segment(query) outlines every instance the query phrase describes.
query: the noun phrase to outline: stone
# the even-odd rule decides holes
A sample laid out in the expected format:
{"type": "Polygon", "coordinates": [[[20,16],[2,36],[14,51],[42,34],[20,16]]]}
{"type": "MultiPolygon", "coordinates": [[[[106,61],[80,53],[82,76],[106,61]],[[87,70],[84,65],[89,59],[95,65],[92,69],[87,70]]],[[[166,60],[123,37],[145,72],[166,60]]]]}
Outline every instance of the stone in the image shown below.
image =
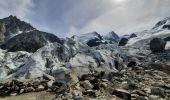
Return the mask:
{"type": "Polygon", "coordinates": [[[134,67],[138,64],[134,61],[132,61],[128,63],[127,67],[134,67]]]}
{"type": "Polygon", "coordinates": [[[99,94],[97,91],[89,90],[85,91],[84,90],[83,95],[84,95],[94,98],[96,98],[99,94]]]}
{"type": "Polygon", "coordinates": [[[11,93],[10,96],[16,96],[18,94],[16,93],[11,93]]]}
{"type": "Polygon", "coordinates": [[[26,94],[28,92],[32,92],[36,90],[32,87],[27,87],[25,90],[26,94]]]}
{"type": "Polygon", "coordinates": [[[154,87],[152,88],[151,89],[151,94],[158,95],[164,97],[165,95],[165,93],[164,89],[158,87],[154,87]]]}
{"type": "Polygon", "coordinates": [[[148,98],[147,97],[139,96],[135,99],[138,100],[148,100],[148,98]]]}
{"type": "Polygon", "coordinates": [[[73,96],[82,96],[82,92],[78,90],[73,90],[73,96]]]}
{"type": "Polygon", "coordinates": [[[127,91],[123,89],[117,89],[113,90],[113,93],[112,94],[127,100],[131,100],[131,94],[127,91]]]}
{"type": "Polygon", "coordinates": [[[153,53],[162,52],[166,49],[165,48],[166,43],[163,39],[159,38],[155,38],[151,40],[150,43],[150,49],[153,53]]]}
{"type": "Polygon", "coordinates": [[[84,81],[79,84],[84,88],[87,89],[92,89],[93,87],[93,85],[87,80],[84,81]]]}
{"type": "Polygon", "coordinates": [[[35,89],[36,92],[42,91],[46,88],[42,85],[39,85],[38,88],[35,89]]]}
{"type": "Polygon", "coordinates": [[[85,99],[81,96],[78,96],[74,97],[74,100],[83,100],[85,99]]]}
{"type": "Polygon", "coordinates": [[[101,83],[100,87],[101,87],[105,89],[106,89],[108,85],[107,84],[103,82],[104,83],[101,83]]]}
{"type": "Polygon", "coordinates": [[[22,89],[18,92],[21,94],[26,90],[22,89]]]}
{"type": "Polygon", "coordinates": [[[127,44],[128,40],[127,38],[122,38],[119,43],[119,46],[125,46],[127,44]]]}

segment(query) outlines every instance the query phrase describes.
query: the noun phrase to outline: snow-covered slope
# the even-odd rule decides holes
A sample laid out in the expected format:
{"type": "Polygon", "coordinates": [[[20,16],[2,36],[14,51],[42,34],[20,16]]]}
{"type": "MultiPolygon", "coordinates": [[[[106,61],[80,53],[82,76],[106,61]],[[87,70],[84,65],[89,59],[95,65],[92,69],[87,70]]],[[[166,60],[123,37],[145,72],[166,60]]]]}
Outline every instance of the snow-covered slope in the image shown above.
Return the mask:
{"type": "Polygon", "coordinates": [[[86,45],[86,44],[91,47],[100,45],[101,44],[111,44],[119,42],[119,37],[116,33],[112,31],[113,32],[110,32],[106,34],[102,35],[96,32],[93,32],[84,34],[77,36],[73,36],[72,38],[77,41],[82,43],[82,44],[86,45]]]}
{"type": "Polygon", "coordinates": [[[156,37],[164,39],[165,38],[169,36],[170,36],[170,31],[168,27],[170,26],[170,17],[167,17],[169,18],[165,18],[164,20],[158,22],[152,29],[143,31],[142,32],[138,32],[136,33],[137,37],[131,38],[129,40],[126,46],[132,46],[139,47],[148,46],[149,41],[154,38],[156,37]]]}

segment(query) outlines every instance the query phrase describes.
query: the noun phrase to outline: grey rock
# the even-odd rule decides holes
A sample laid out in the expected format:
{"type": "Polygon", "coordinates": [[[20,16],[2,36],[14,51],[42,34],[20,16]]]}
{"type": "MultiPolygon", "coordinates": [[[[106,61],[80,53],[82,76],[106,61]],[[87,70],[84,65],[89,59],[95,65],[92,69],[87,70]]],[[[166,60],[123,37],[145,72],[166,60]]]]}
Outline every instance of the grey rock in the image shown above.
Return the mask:
{"type": "Polygon", "coordinates": [[[166,42],[162,39],[160,38],[155,38],[151,40],[150,43],[150,50],[154,53],[159,52],[163,52],[165,49],[166,42]]]}
{"type": "Polygon", "coordinates": [[[164,89],[158,87],[154,87],[152,88],[151,89],[151,94],[158,95],[164,97],[165,95],[165,93],[164,89]]]}

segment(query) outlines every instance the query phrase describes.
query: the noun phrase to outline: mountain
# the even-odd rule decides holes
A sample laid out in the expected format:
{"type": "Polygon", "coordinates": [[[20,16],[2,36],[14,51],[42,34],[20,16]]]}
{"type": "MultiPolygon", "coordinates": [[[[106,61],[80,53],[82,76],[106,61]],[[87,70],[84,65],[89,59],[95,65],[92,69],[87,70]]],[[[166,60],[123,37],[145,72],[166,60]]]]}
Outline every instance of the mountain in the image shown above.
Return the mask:
{"type": "Polygon", "coordinates": [[[50,33],[40,31],[35,28],[28,23],[22,21],[15,16],[10,15],[10,16],[3,19],[0,19],[0,48],[8,51],[11,52],[21,51],[34,52],[40,48],[44,46],[49,43],[56,42],[61,43],[59,44],[63,43],[63,40],[62,40],[56,36],[50,33]]]}
{"type": "Polygon", "coordinates": [[[15,16],[10,15],[10,16],[3,19],[0,19],[0,37],[1,35],[0,39],[0,43],[4,42],[15,36],[24,32],[29,32],[37,29],[35,29],[35,28],[28,23],[27,23],[23,21],[22,21],[15,16]]]}
{"type": "Polygon", "coordinates": [[[154,38],[162,38],[162,39],[166,38],[170,36],[170,29],[168,28],[170,25],[170,17],[168,17],[162,20],[157,23],[156,24],[152,29],[141,31],[143,32],[136,32],[135,34],[136,36],[132,38],[129,38],[126,35],[125,38],[126,36],[128,39],[128,40],[126,44],[126,46],[133,46],[138,48],[142,47],[147,48],[149,47],[149,42],[154,38]]]}
{"type": "Polygon", "coordinates": [[[108,34],[103,35],[104,40],[105,40],[109,43],[119,42],[119,37],[116,33],[112,31],[113,32],[106,33],[108,34]]]}
{"type": "Polygon", "coordinates": [[[169,29],[170,31],[170,17],[168,17],[158,22],[152,29],[160,30],[161,29],[169,29]]]}
{"type": "Polygon", "coordinates": [[[101,44],[112,44],[120,42],[119,41],[119,37],[116,33],[112,31],[113,32],[110,32],[106,34],[102,35],[96,32],[93,32],[84,34],[77,36],[75,36],[71,37],[77,39],[77,41],[82,42],[80,43],[86,44],[91,47],[98,46],[101,44]]]}

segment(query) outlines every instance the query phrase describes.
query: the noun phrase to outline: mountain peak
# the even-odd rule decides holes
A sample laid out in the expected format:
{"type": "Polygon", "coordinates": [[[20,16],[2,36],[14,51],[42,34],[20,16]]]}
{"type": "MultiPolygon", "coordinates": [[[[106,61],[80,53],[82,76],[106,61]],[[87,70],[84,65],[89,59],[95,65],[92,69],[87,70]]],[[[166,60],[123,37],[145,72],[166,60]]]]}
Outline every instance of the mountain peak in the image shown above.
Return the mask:
{"type": "Polygon", "coordinates": [[[6,41],[15,36],[21,33],[29,32],[33,30],[37,30],[35,28],[28,23],[23,21],[22,21],[15,16],[11,15],[10,16],[2,19],[0,19],[0,31],[1,29],[0,34],[1,38],[0,36],[0,42],[2,42],[6,41]]]}
{"type": "Polygon", "coordinates": [[[157,23],[156,24],[152,29],[169,29],[170,31],[170,17],[167,17],[157,23]]]}

